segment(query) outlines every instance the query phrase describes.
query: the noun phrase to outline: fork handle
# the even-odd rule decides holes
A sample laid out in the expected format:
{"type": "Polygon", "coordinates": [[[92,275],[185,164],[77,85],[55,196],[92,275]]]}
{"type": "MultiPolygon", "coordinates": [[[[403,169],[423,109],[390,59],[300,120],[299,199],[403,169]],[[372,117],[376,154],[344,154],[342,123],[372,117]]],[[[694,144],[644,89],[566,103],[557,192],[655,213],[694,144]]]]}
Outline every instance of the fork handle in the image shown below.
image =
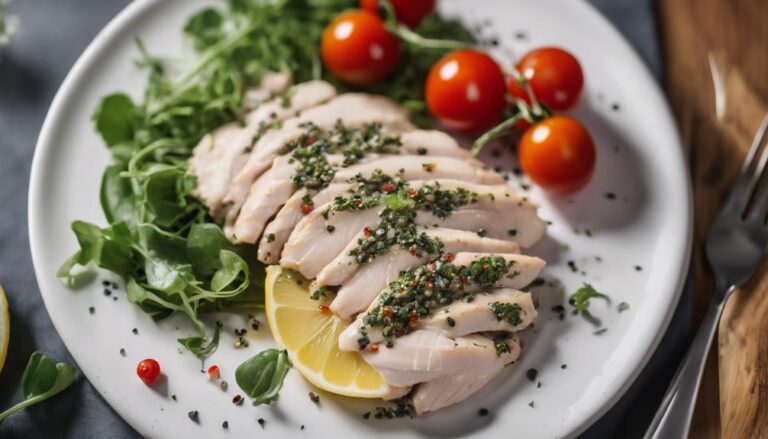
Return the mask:
{"type": "Polygon", "coordinates": [[[644,439],[683,439],[687,438],[700,384],[708,353],[724,308],[725,300],[730,290],[724,294],[715,296],[685,356],[674,377],[654,418],[645,434],[644,439]]]}

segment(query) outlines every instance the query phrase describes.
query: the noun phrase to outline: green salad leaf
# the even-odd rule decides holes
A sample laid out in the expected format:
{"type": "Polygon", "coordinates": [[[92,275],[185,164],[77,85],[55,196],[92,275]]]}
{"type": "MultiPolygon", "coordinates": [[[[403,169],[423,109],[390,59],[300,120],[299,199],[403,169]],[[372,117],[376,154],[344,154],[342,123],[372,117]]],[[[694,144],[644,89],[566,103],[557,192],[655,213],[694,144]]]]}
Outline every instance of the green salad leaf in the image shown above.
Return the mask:
{"type": "Polygon", "coordinates": [[[56,363],[50,358],[39,352],[34,352],[30,357],[22,377],[22,391],[23,401],[0,413],[0,423],[9,416],[25,408],[43,401],[54,396],[69,387],[75,380],[77,376],[77,372],[75,368],[65,363],[56,363]]]}
{"type": "Polygon", "coordinates": [[[282,386],[285,377],[291,366],[286,350],[267,349],[243,363],[236,369],[235,376],[238,385],[253,401],[253,405],[269,404],[277,400],[279,391],[282,386]]]}

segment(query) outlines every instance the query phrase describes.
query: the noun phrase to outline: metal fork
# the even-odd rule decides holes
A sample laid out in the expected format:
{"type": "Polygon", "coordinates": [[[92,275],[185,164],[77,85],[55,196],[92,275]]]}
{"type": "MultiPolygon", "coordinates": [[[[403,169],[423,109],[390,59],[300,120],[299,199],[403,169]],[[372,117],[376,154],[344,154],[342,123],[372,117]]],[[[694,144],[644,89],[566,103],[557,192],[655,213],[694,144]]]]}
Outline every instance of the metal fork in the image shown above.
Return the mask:
{"type": "Polygon", "coordinates": [[[714,297],[691,345],[676,373],[652,422],[645,435],[644,439],[666,439],[687,438],[700,383],[708,353],[727,299],[734,290],[747,282],[757,269],[768,244],[768,226],[765,221],[768,214],[768,189],[761,184],[768,160],[768,145],[761,149],[762,144],[768,143],[768,114],[766,114],[754,139],[739,176],[733,186],[706,239],[706,253],[715,276],[716,288],[714,297]]]}

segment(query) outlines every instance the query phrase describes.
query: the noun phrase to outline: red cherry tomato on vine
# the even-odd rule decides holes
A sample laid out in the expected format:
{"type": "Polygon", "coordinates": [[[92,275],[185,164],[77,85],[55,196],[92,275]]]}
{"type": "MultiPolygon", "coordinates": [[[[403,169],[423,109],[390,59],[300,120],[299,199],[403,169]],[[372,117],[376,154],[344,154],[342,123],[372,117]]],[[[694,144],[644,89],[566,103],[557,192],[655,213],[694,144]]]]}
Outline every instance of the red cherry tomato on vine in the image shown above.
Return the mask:
{"type": "MultiPolygon", "coordinates": [[[[432,14],[435,8],[435,0],[389,0],[392,6],[398,21],[411,28],[416,28],[426,16],[432,14]]],[[[379,13],[379,0],[359,0],[360,8],[375,14],[379,13]]]]}
{"type": "Polygon", "coordinates": [[[505,94],[506,87],[503,73],[498,64],[488,54],[468,49],[462,49],[451,52],[438,61],[432,68],[427,79],[425,89],[426,100],[431,113],[449,128],[465,131],[476,131],[490,126],[499,121],[502,112],[506,105],[505,94]]]}
{"type": "Polygon", "coordinates": [[[156,360],[152,359],[145,359],[140,362],[137,366],[136,372],[139,377],[145,384],[150,385],[154,384],[160,376],[160,365],[156,360]]]}
{"type": "Polygon", "coordinates": [[[358,10],[344,13],[336,17],[325,30],[322,36],[321,47],[321,56],[325,66],[334,76],[347,83],[359,86],[365,86],[370,85],[388,76],[397,66],[399,55],[399,44],[396,38],[388,32],[382,20],[376,15],[367,11],[358,10]]]}
{"type": "MultiPolygon", "coordinates": [[[[517,65],[517,69],[528,82],[538,100],[554,111],[564,111],[574,107],[581,93],[583,86],[583,72],[577,59],[571,54],[563,49],[552,47],[546,47],[531,51],[522,57],[517,65]]],[[[511,78],[508,88],[511,96],[521,98],[530,103],[528,96],[515,80],[511,78]]]]}
{"type": "Polygon", "coordinates": [[[593,139],[587,130],[576,120],[562,116],[555,116],[537,123],[527,130],[520,141],[519,150],[519,159],[522,169],[535,182],[544,189],[560,195],[566,195],[576,192],[587,184],[593,173],[596,160],[596,154],[593,139]]]}

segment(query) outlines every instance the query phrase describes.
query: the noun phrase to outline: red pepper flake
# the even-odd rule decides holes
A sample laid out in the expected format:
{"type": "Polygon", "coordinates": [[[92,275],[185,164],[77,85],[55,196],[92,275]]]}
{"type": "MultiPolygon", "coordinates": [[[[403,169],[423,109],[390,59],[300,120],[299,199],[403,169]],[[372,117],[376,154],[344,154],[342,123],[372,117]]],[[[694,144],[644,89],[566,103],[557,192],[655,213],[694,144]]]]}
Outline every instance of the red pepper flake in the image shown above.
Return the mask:
{"type": "Polygon", "coordinates": [[[412,282],[412,287],[414,287],[414,288],[418,286],[418,280],[414,279],[412,282]]]}
{"type": "Polygon", "coordinates": [[[325,304],[321,304],[320,306],[319,304],[319,308],[322,313],[326,313],[326,314],[330,312],[330,310],[329,306],[325,304]]]}
{"type": "Polygon", "coordinates": [[[425,288],[428,290],[432,290],[434,285],[433,284],[432,282],[426,282],[425,284],[425,288]]]}
{"type": "Polygon", "coordinates": [[[417,312],[414,309],[410,314],[409,324],[414,325],[419,320],[419,316],[417,312]]]}
{"type": "Polygon", "coordinates": [[[374,353],[378,352],[379,350],[379,344],[377,343],[372,343],[370,346],[370,351],[374,353]]]}
{"type": "Polygon", "coordinates": [[[382,314],[387,317],[391,317],[394,315],[394,311],[391,307],[385,306],[382,310],[382,314]]]}
{"type": "Polygon", "coordinates": [[[356,206],[359,206],[362,202],[362,200],[360,199],[355,199],[351,202],[356,206]]]}
{"type": "Polygon", "coordinates": [[[468,283],[468,279],[467,276],[460,276],[459,281],[462,286],[464,286],[468,283]]]}
{"type": "Polygon", "coordinates": [[[396,330],[395,332],[395,336],[397,337],[401,337],[403,335],[403,331],[401,330],[396,330]]]}
{"type": "Polygon", "coordinates": [[[220,371],[218,366],[217,365],[213,365],[208,368],[208,374],[211,379],[218,379],[220,376],[220,371]]]}
{"type": "Polygon", "coordinates": [[[301,207],[301,212],[305,215],[306,215],[312,212],[313,208],[310,204],[304,203],[301,207]]]}
{"type": "Polygon", "coordinates": [[[306,145],[311,145],[317,141],[317,137],[315,136],[309,136],[306,141],[306,145]]]}
{"type": "Polygon", "coordinates": [[[409,251],[410,255],[415,256],[416,256],[417,252],[416,249],[412,247],[412,248],[409,249],[409,251]]]}
{"type": "Polygon", "coordinates": [[[408,197],[413,198],[415,198],[416,197],[418,193],[417,190],[413,188],[409,188],[407,191],[407,193],[408,197]]]}
{"type": "Polygon", "coordinates": [[[450,263],[451,262],[455,259],[455,255],[451,253],[448,253],[445,257],[446,261],[450,263]]]}
{"type": "Polygon", "coordinates": [[[363,234],[367,237],[369,237],[372,233],[372,232],[371,228],[366,226],[363,230],[363,234]]]}
{"type": "Polygon", "coordinates": [[[381,188],[383,192],[388,193],[394,192],[395,188],[395,186],[393,183],[389,182],[385,183],[384,183],[381,188]]]}

